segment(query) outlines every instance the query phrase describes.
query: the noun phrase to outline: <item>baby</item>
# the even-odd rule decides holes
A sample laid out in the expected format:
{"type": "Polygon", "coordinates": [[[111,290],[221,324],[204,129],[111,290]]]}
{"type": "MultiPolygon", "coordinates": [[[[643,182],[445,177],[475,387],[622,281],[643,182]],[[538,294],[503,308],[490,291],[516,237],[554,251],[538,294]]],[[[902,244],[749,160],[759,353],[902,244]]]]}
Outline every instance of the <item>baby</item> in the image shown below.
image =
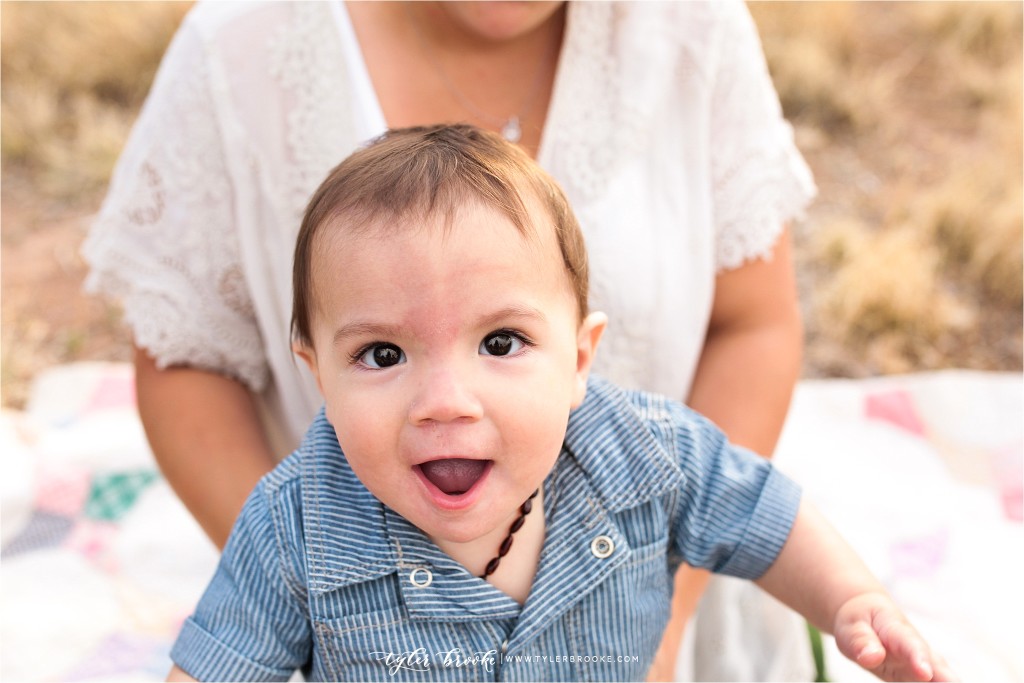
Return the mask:
{"type": "Polygon", "coordinates": [[[558,185],[517,147],[469,125],[394,130],[340,164],[315,193],[306,211],[295,251],[293,345],[316,379],[326,403],[300,448],[258,484],[237,522],[215,576],[172,650],[174,679],[286,680],[299,668],[308,680],[643,680],[669,616],[673,573],[681,562],[752,580],[836,638],[843,653],[886,680],[946,680],[953,675],[916,632],[856,556],[769,461],[729,444],[713,425],[675,401],[618,388],[589,374],[607,318],[587,308],[587,258],[580,229],[558,185]]]}

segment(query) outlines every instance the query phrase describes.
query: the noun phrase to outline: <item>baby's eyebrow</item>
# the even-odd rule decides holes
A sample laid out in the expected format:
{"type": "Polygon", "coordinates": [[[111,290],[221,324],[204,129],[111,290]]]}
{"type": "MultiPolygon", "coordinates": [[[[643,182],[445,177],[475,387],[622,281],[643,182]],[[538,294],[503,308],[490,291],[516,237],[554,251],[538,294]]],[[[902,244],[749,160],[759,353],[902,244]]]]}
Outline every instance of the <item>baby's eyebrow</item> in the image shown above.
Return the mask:
{"type": "MultiPolygon", "coordinates": [[[[378,340],[398,339],[403,332],[403,328],[393,325],[368,321],[361,321],[357,320],[343,325],[336,330],[333,336],[333,343],[336,347],[350,337],[371,337],[378,340]]],[[[488,328],[497,326],[510,321],[527,319],[546,324],[547,318],[540,309],[527,305],[513,304],[496,310],[481,317],[476,324],[481,328],[488,328]]]]}
{"type": "Polygon", "coordinates": [[[399,337],[399,328],[396,326],[366,321],[356,321],[342,325],[333,335],[333,344],[337,345],[343,342],[346,338],[353,337],[371,337],[382,340],[393,339],[399,337]]]}
{"type": "Polygon", "coordinates": [[[541,323],[547,323],[547,318],[541,310],[531,306],[514,304],[512,305],[503,307],[481,318],[480,323],[480,327],[488,327],[498,325],[503,322],[512,319],[520,319],[525,318],[534,320],[541,323]]]}

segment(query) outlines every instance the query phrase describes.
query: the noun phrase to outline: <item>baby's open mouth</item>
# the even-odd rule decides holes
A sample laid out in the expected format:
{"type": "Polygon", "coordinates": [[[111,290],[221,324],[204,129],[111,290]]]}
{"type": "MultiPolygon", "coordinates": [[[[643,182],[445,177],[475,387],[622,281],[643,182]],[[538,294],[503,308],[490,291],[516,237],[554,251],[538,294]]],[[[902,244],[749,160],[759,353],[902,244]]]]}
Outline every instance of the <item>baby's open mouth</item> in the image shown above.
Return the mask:
{"type": "Polygon", "coordinates": [[[470,489],[483,475],[491,461],[459,458],[431,460],[418,465],[425,477],[435,486],[444,493],[451,496],[461,495],[470,489]]]}

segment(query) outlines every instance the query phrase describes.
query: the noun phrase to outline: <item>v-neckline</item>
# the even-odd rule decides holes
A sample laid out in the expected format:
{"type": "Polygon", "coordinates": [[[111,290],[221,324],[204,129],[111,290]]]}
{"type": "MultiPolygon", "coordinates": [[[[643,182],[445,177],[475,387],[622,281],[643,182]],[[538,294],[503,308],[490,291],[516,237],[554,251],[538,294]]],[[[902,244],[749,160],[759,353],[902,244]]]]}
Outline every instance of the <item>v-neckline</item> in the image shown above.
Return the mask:
{"type": "MultiPolygon", "coordinates": [[[[334,0],[330,3],[332,13],[345,59],[350,83],[357,95],[352,101],[357,102],[362,111],[356,113],[357,139],[370,140],[386,132],[389,127],[378,95],[371,79],[363,51],[344,0],[334,0]]],[[[567,3],[564,33],[555,69],[555,77],[538,145],[536,159],[538,164],[546,168],[551,160],[548,141],[554,126],[557,112],[562,108],[560,92],[564,91],[563,82],[568,77],[566,63],[566,47],[572,39],[574,25],[573,16],[576,10],[574,3],[567,3]]]]}

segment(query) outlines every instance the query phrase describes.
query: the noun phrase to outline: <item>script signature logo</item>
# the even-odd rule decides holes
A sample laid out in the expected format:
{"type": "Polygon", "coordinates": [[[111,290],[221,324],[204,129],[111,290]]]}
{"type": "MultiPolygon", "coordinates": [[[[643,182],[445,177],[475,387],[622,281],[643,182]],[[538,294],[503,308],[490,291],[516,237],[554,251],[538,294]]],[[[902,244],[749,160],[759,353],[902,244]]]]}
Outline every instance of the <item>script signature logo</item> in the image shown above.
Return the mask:
{"type": "Polygon", "coordinates": [[[439,652],[434,655],[441,661],[443,668],[461,668],[469,666],[481,666],[485,672],[489,673],[493,672],[497,650],[491,650],[471,653],[463,651],[461,648],[454,648],[447,652],[439,652]]]}
{"type": "Polygon", "coordinates": [[[497,654],[496,650],[469,652],[457,647],[447,651],[440,651],[431,655],[425,648],[421,647],[410,651],[398,653],[387,651],[374,651],[369,654],[377,661],[383,663],[390,675],[394,676],[400,671],[429,672],[433,666],[446,669],[456,669],[474,666],[481,667],[485,673],[493,673],[497,654]]]}
{"type": "Polygon", "coordinates": [[[422,647],[411,651],[402,653],[395,653],[384,651],[377,651],[369,653],[378,661],[383,662],[388,669],[389,675],[393,676],[400,670],[423,672],[430,671],[430,654],[422,647]]]}

